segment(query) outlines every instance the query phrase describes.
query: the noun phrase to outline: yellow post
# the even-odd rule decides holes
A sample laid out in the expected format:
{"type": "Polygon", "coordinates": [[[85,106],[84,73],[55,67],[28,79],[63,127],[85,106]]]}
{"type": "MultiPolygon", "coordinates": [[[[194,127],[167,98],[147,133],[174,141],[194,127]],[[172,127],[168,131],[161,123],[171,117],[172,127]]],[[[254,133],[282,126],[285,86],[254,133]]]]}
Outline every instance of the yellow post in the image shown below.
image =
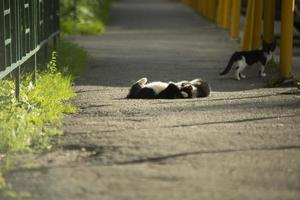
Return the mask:
{"type": "Polygon", "coordinates": [[[217,25],[221,27],[222,25],[223,19],[224,13],[223,15],[224,9],[224,0],[219,0],[217,12],[217,25]]]}
{"type": "Polygon", "coordinates": [[[200,11],[202,15],[205,15],[205,5],[206,1],[205,3],[206,0],[200,0],[200,11]]]}
{"type": "Polygon", "coordinates": [[[182,0],[183,3],[189,5],[191,5],[191,0],[182,0]]]}
{"type": "Polygon", "coordinates": [[[202,8],[203,0],[198,0],[198,9],[197,9],[200,14],[202,15],[203,13],[202,12],[202,8]]]}
{"type": "Polygon", "coordinates": [[[213,21],[215,21],[216,16],[216,12],[217,0],[211,0],[207,2],[208,4],[208,18],[213,21]]]}
{"type": "Polygon", "coordinates": [[[219,0],[212,0],[212,12],[213,10],[212,16],[212,20],[216,22],[217,16],[218,1],[219,0]]]}
{"type": "Polygon", "coordinates": [[[295,2],[295,0],[287,0],[283,1],[283,0],[281,2],[281,31],[280,52],[280,74],[282,79],[288,79],[292,78],[292,59],[293,39],[293,18],[294,18],[293,14],[295,2]]]}
{"type": "Polygon", "coordinates": [[[197,11],[199,11],[199,8],[198,10],[200,0],[193,0],[193,8],[197,11]]]}
{"type": "Polygon", "coordinates": [[[204,3],[204,14],[208,19],[209,15],[209,0],[205,0],[204,3]]]}
{"type": "Polygon", "coordinates": [[[232,0],[232,6],[231,19],[231,23],[230,34],[233,39],[235,39],[239,37],[240,25],[240,20],[241,4],[241,0],[232,0]]]}
{"type": "Polygon", "coordinates": [[[224,6],[223,10],[224,8],[223,15],[223,21],[222,26],[223,28],[228,29],[230,25],[231,8],[231,5],[232,1],[230,0],[223,0],[224,2],[224,6]]]}
{"type": "Polygon", "coordinates": [[[252,49],[259,49],[261,45],[261,35],[262,17],[263,5],[263,1],[261,0],[255,0],[254,16],[253,27],[252,44],[252,49]]]}
{"type": "Polygon", "coordinates": [[[208,2],[208,11],[209,9],[208,13],[208,17],[210,20],[214,20],[214,8],[215,0],[212,0],[208,2]]]}
{"type": "Polygon", "coordinates": [[[263,24],[263,35],[264,41],[268,42],[269,43],[273,42],[274,38],[274,29],[275,11],[275,0],[264,0],[264,4],[263,24]]]}
{"type": "Polygon", "coordinates": [[[247,10],[245,26],[244,31],[244,33],[241,45],[241,49],[245,51],[253,49],[252,48],[252,34],[253,30],[254,12],[255,0],[248,0],[247,10]]]}

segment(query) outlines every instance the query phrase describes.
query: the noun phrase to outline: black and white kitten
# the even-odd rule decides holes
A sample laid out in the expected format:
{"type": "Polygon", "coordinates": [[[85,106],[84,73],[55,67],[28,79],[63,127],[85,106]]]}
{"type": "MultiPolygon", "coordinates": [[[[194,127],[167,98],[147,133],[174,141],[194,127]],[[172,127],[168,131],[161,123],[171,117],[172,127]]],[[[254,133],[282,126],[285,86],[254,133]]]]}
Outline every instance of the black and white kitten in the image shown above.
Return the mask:
{"type": "Polygon", "coordinates": [[[274,52],[276,47],[276,41],[272,43],[269,43],[263,42],[262,49],[258,50],[246,51],[238,51],[233,54],[230,59],[227,66],[224,71],[220,73],[220,75],[224,75],[228,73],[233,67],[235,71],[234,75],[234,78],[238,80],[246,78],[246,76],[241,72],[247,67],[245,66],[250,66],[256,64],[260,65],[260,74],[261,78],[266,76],[265,70],[265,66],[273,57],[274,52]]]}
{"type": "Polygon", "coordinates": [[[199,79],[195,79],[191,81],[183,81],[175,83],[176,82],[167,82],[169,83],[159,81],[147,83],[147,78],[142,78],[134,83],[131,87],[127,96],[127,98],[142,99],[169,99],[186,98],[190,98],[205,97],[209,96],[210,92],[210,88],[206,80],[199,79]]]}

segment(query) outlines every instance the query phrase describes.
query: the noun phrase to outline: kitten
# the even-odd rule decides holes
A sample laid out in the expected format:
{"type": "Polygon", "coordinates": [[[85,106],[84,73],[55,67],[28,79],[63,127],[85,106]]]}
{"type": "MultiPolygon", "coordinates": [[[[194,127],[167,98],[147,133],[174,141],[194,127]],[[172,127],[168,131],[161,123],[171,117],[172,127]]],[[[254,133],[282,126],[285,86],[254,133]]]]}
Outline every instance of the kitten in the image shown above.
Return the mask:
{"type": "Polygon", "coordinates": [[[169,99],[186,98],[190,98],[205,97],[209,96],[210,92],[210,88],[207,81],[199,79],[195,79],[191,81],[183,81],[175,83],[173,82],[165,83],[167,82],[159,82],[161,81],[147,83],[147,78],[142,78],[134,83],[131,87],[127,96],[127,98],[144,99],[169,99]]]}
{"type": "Polygon", "coordinates": [[[260,74],[261,78],[266,76],[265,70],[265,66],[273,57],[274,52],[276,47],[276,42],[270,43],[263,42],[262,49],[258,50],[246,51],[239,51],[234,53],[231,57],[229,61],[227,66],[224,71],[220,73],[220,75],[224,75],[228,73],[233,67],[235,70],[234,78],[238,80],[246,78],[246,76],[241,72],[247,67],[245,66],[250,66],[254,64],[259,64],[261,68],[260,70],[260,74]]]}

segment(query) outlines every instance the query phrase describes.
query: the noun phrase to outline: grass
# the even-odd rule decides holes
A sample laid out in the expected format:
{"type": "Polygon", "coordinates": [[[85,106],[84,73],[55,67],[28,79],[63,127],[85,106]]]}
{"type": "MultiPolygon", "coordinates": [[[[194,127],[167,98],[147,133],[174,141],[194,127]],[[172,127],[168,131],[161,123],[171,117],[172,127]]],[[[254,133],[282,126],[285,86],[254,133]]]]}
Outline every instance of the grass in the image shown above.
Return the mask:
{"type": "Polygon", "coordinates": [[[14,80],[4,80],[0,81],[0,143],[0,155],[4,154],[50,148],[49,138],[62,133],[62,119],[65,113],[72,113],[76,111],[75,107],[69,104],[68,100],[76,96],[71,87],[73,80],[84,68],[86,64],[87,56],[86,52],[81,49],[76,45],[65,42],[62,42],[58,48],[58,53],[53,52],[51,61],[47,65],[46,70],[38,72],[37,83],[35,86],[29,73],[22,79],[20,101],[15,101],[14,80]]]}
{"type": "Polygon", "coordinates": [[[105,25],[108,19],[108,17],[110,6],[112,0],[77,0],[77,4],[75,6],[73,0],[60,0],[60,11],[61,19],[60,17],[61,28],[62,32],[66,34],[82,34],[84,35],[97,34],[101,33],[105,31],[105,25]]]}
{"type": "Polygon", "coordinates": [[[80,75],[87,65],[87,52],[85,51],[76,44],[61,40],[58,45],[58,52],[53,52],[51,61],[47,64],[46,69],[37,73],[36,86],[32,81],[32,74],[26,74],[22,79],[20,101],[16,101],[15,96],[15,83],[13,79],[0,80],[0,195],[9,199],[29,199],[31,194],[22,192],[19,193],[14,191],[11,184],[6,182],[4,174],[12,169],[14,164],[14,153],[50,149],[51,147],[51,138],[62,133],[62,120],[65,114],[74,113],[77,109],[67,101],[74,98],[76,94],[71,87],[74,79],[80,75]]]}

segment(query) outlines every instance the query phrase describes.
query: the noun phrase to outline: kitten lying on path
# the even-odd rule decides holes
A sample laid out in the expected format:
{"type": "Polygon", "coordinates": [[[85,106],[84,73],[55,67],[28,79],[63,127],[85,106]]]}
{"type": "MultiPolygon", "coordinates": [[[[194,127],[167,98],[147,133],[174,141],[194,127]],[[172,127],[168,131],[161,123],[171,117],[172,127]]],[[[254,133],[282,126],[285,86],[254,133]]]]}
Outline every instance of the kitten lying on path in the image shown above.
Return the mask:
{"type": "Polygon", "coordinates": [[[147,78],[142,78],[134,83],[131,87],[127,96],[127,98],[140,99],[169,99],[188,98],[207,97],[210,93],[210,88],[206,80],[199,79],[195,79],[191,81],[171,82],[165,83],[167,82],[159,82],[161,81],[147,83],[147,78]]]}
{"type": "Polygon", "coordinates": [[[260,74],[261,78],[266,76],[265,69],[266,64],[273,58],[273,56],[276,46],[276,42],[270,43],[263,42],[263,44],[262,49],[258,50],[246,51],[239,51],[234,53],[231,57],[229,61],[227,66],[224,71],[220,73],[220,75],[224,75],[228,73],[233,67],[235,71],[234,78],[238,80],[246,78],[246,76],[241,72],[247,67],[245,66],[250,66],[256,64],[260,65],[261,69],[260,70],[260,74]]]}

